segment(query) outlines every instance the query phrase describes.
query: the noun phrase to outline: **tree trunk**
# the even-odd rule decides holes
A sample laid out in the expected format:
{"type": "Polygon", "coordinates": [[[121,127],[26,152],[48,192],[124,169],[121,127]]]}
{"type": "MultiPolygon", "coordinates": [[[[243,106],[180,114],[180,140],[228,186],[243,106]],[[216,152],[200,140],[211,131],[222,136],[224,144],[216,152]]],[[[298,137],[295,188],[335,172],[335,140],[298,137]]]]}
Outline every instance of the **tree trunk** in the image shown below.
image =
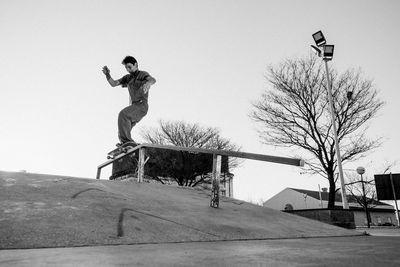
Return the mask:
{"type": "Polygon", "coordinates": [[[328,209],[334,209],[335,207],[335,202],[336,190],[336,186],[334,180],[334,176],[333,172],[328,174],[329,186],[328,209]]]}

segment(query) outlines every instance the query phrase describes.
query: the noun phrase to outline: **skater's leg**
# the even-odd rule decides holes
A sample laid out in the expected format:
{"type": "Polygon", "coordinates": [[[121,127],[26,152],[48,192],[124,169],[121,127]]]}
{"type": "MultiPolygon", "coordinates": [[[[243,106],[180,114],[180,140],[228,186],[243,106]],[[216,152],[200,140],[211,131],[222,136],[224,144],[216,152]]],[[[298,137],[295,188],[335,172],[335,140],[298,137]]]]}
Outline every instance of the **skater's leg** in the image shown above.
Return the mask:
{"type": "Polygon", "coordinates": [[[121,144],[131,141],[132,141],[131,133],[132,125],[131,120],[130,120],[128,111],[126,110],[127,108],[124,109],[120,111],[118,118],[118,133],[119,139],[121,144]]]}
{"type": "Polygon", "coordinates": [[[131,136],[131,131],[134,126],[147,114],[148,109],[148,105],[146,104],[141,104],[137,105],[133,104],[133,105],[127,107],[122,110],[119,114],[118,118],[118,122],[119,138],[121,143],[132,142],[133,140],[131,136]]]}

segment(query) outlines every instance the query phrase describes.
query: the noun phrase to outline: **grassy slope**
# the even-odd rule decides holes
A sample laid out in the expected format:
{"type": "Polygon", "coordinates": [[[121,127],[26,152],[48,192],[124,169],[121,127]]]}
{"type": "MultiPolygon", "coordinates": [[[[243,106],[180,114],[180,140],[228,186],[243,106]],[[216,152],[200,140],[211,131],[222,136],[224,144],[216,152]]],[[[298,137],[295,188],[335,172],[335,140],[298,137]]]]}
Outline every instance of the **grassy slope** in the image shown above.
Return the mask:
{"type": "Polygon", "coordinates": [[[293,215],[228,198],[222,198],[219,209],[211,208],[209,204],[210,198],[206,191],[154,184],[88,179],[49,175],[0,172],[0,248],[25,248],[79,246],[111,244],[131,244],[222,240],[287,238],[358,235],[359,233],[293,215]]]}

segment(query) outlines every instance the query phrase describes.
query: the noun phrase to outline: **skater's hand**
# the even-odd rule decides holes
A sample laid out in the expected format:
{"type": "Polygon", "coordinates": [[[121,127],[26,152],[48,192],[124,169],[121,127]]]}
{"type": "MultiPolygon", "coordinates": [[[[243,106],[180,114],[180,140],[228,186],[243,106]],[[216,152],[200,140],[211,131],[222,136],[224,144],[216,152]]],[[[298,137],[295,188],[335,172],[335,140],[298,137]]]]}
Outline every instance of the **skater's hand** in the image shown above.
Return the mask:
{"type": "Polygon", "coordinates": [[[105,75],[110,74],[110,71],[108,67],[106,66],[104,66],[102,70],[105,75]]]}
{"type": "Polygon", "coordinates": [[[146,94],[147,94],[150,88],[151,84],[149,83],[145,83],[145,85],[144,83],[142,87],[144,92],[146,94]]]}

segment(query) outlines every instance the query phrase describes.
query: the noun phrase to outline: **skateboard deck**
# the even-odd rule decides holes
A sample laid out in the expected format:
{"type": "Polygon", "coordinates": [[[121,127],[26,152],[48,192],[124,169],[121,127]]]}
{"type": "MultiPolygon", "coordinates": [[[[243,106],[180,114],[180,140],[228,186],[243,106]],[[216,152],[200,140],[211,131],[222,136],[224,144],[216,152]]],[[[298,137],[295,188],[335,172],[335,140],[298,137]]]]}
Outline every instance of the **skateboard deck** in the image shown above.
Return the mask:
{"type": "Polygon", "coordinates": [[[113,159],[119,155],[122,154],[126,153],[131,149],[139,145],[138,143],[130,142],[123,144],[118,146],[117,144],[117,148],[116,148],[111,151],[107,153],[107,159],[113,159]]]}

